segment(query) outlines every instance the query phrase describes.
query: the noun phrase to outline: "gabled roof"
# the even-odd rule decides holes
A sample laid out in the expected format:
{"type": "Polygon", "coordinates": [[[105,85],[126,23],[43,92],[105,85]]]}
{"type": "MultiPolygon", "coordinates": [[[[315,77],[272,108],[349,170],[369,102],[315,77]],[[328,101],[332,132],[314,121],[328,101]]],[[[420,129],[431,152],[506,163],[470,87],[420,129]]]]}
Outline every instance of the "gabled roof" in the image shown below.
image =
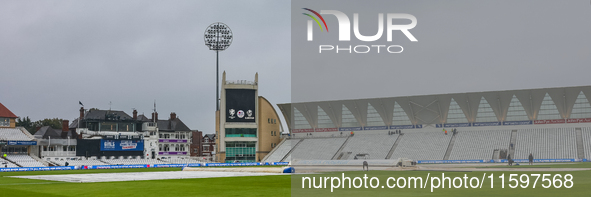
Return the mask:
{"type": "Polygon", "coordinates": [[[68,131],[67,134],[67,136],[62,136],[62,130],[58,129],[51,128],[50,126],[43,126],[45,127],[41,127],[34,135],[36,139],[49,139],[50,136],[52,140],[53,139],[65,139],[68,135],[70,138],[74,138],[77,137],[72,135],[72,131],[68,131]]]}
{"type": "Polygon", "coordinates": [[[61,137],[61,130],[57,130],[52,128],[49,126],[45,126],[43,127],[42,127],[34,134],[35,138],[44,139],[48,139],[46,138],[50,137],[54,139],[60,139],[61,137]]]}
{"type": "Polygon", "coordinates": [[[123,111],[105,110],[98,110],[92,109],[85,113],[84,119],[87,120],[91,119],[94,120],[107,120],[107,117],[113,118],[115,120],[130,120],[133,118],[130,116],[123,111]]]}
{"type": "Polygon", "coordinates": [[[19,118],[7,108],[1,103],[0,104],[0,117],[7,118],[19,118]]]}
{"type": "Polygon", "coordinates": [[[207,134],[204,136],[210,139],[215,139],[216,134],[207,134]]]}
{"type": "Polygon", "coordinates": [[[149,122],[150,120],[150,119],[146,117],[146,116],[142,114],[143,115],[138,115],[137,120],[144,122],[149,122]]]}
{"type": "Polygon", "coordinates": [[[173,120],[159,120],[158,119],[157,124],[159,131],[192,131],[178,118],[177,118],[173,120]]]}
{"type": "Polygon", "coordinates": [[[76,118],[76,119],[72,121],[72,122],[69,126],[70,129],[77,128],[78,126],[79,118],[76,118]]]}

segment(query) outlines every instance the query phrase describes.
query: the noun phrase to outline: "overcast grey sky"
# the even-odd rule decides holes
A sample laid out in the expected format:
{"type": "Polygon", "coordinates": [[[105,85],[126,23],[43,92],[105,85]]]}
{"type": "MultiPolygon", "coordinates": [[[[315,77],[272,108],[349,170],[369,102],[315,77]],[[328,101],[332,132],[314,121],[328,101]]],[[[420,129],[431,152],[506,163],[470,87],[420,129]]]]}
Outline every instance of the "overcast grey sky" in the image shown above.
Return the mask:
{"type": "MultiPolygon", "coordinates": [[[[244,79],[253,81],[255,72],[259,73],[259,93],[274,104],[302,101],[386,97],[448,93],[587,85],[591,84],[591,6],[588,0],[558,1],[478,1],[457,0],[453,1],[342,1],[338,3],[323,1],[297,1],[292,8],[290,1],[0,1],[0,101],[20,117],[28,116],[34,120],[57,117],[72,120],[78,116],[78,101],[84,102],[86,108],[108,109],[111,101],[113,108],[131,113],[133,107],[149,116],[156,99],[160,118],[168,118],[169,112],[175,112],[192,129],[197,129],[210,133],[214,133],[215,89],[215,53],[204,46],[203,33],[209,24],[220,21],[229,25],[234,34],[234,40],[229,49],[220,53],[220,71],[227,70],[229,80],[244,79]],[[352,19],[352,13],[360,13],[362,35],[375,34],[377,13],[408,13],[417,17],[418,24],[411,32],[420,42],[410,42],[401,33],[394,33],[393,44],[403,45],[405,52],[391,56],[330,54],[319,56],[305,47],[317,47],[322,37],[334,45],[338,27],[335,16],[324,15],[331,32],[324,34],[315,33],[315,42],[305,42],[307,16],[301,15],[303,6],[319,11],[332,9],[343,11],[352,19]],[[293,61],[290,55],[292,42],[296,43],[293,61]]],[[[344,45],[368,44],[358,41],[351,33],[352,41],[344,45]]],[[[386,44],[385,35],[376,44],[386,44]]]]}
{"type": "Polygon", "coordinates": [[[290,1],[284,1],[110,1],[0,1],[0,101],[18,116],[28,116],[33,120],[54,117],[72,120],[78,116],[79,100],[88,108],[108,109],[111,101],[113,109],[122,110],[131,115],[132,107],[150,117],[155,99],[160,119],[168,118],[172,111],[191,128],[214,133],[215,101],[215,52],[211,51],[204,45],[203,34],[207,26],[215,22],[225,22],[234,32],[233,44],[225,51],[220,52],[220,73],[225,70],[229,80],[254,80],[255,72],[259,73],[259,95],[266,97],[272,104],[290,102],[290,1]]]}
{"type": "MultiPolygon", "coordinates": [[[[497,0],[489,1],[455,0],[438,1],[424,0],[405,0],[329,1],[299,0],[292,3],[292,102],[334,100],[456,93],[591,85],[591,4],[589,0],[558,1],[554,0],[497,0]],[[351,31],[351,41],[338,41],[339,26],[335,15],[322,14],[330,32],[323,31],[313,21],[314,41],[307,41],[306,22],[311,19],[301,13],[313,14],[301,8],[309,8],[319,12],[323,10],[338,10],[347,15],[353,29],[353,13],[359,13],[360,32],[367,36],[376,35],[379,13],[406,13],[415,16],[417,20],[416,27],[409,30],[419,42],[412,42],[399,31],[393,31],[392,42],[386,41],[386,31],[379,40],[372,42],[360,42],[351,31]],[[376,49],[366,54],[349,54],[345,51],[318,53],[318,45],[338,45],[342,48],[359,45],[401,45],[405,50],[399,54],[376,53],[376,49]]],[[[411,20],[395,20],[392,24],[408,24],[411,20]]]]}

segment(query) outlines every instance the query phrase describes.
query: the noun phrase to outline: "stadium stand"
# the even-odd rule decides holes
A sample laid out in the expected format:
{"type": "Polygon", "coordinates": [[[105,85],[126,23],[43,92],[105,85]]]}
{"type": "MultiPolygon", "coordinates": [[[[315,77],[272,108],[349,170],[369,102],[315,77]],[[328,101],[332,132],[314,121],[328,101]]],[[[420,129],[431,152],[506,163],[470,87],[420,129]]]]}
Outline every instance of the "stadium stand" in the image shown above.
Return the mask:
{"type": "Polygon", "coordinates": [[[585,128],[582,128],[582,134],[584,147],[585,157],[587,160],[591,160],[591,128],[587,128],[589,127],[585,128]]]}
{"type": "Polygon", "coordinates": [[[291,160],[291,154],[288,154],[290,155],[286,155],[288,156],[284,159],[279,162],[290,162],[291,160]]]}
{"type": "Polygon", "coordinates": [[[27,135],[19,128],[0,128],[0,140],[4,140],[9,141],[7,140],[22,141],[30,141],[34,139],[28,135],[27,135]]]}
{"type": "Polygon", "coordinates": [[[27,155],[7,155],[7,159],[8,159],[14,162],[23,167],[45,167],[45,165],[27,155]]]}
{"type": "Polygon", "coordinates": [[[515,145],[515,156],[512,158],[519,159],[527,159],[530,153],[532,153],[535,159],[572,159],[577,158],[576,145],[576,136],[574,128],[542,128],[540,129],[521,129],[517,131],[517,141],[515,145]]]}
{"type": "Polygon", "coordinates": [[[19,167],[21,166],[18,166],[9,161],[5,160],[5,159],[0,157],[0,168],[6,168],[4,167],[8,168],[19,167]]]}
{"type": "Polygon", "coordinates": [[[286,140],[278,146],[264,161],[265,162],[279,162],[288,154],[292,147],[292,141],[296,142],[297,140],[296,141],[292,140],[286,140]]]}
{"type": "Polygon", "coordinates": [[[376,160],[385,159],[388,153],[392,147],[399,135],[357,135],[349,138],[348,142],[344,148],[341,152],[350,152],[352,153],[350,157],[346,158],[348,160],[354,160],[354,156],[358,154],[369,154],[369,158],[365,159],[372,159],[376,160]]]}
{"type": "Polygon", "coordinates": [[[72,160],[66,159],[61,158],[63,159],[59,159],[51,161],[51,162],[60,166],[65,166],[65,163],[68,162],[69,166],[74,166],[89,165],[110,165],[99,160],[91,159],[88,160],[84,159],[76,159],[72,160]]]}
{"type": "Polygon", "coordinates": [[[390,159],[406,158],[416,160],[442,160],[446,152],[451,139],[453,135],[444,135],[440,132],[404,132],[404,134],[390,159]]]}
{"type": "Polygon", "coordinates": [[[511,130],[483,130],[479,131],[461,131],[456,134],[456,139],[449,160],[478,160],[491,159],[495,149],[506,149],[509,147],[510,141],[511,130]]]}
{"type": "Polygon", "coordinates": [[[177,164],[184,164],[195,163],[199,163],[200,161],[189,158],[185,159],[186,158],[170,158],[168,159],[163,159],[160,161],[166,162],[164,163],[177,164]]]}
{"type": "Polygon", "coordinates": [[[304,139],[296,149],[294,149],[290,155],[290,159],[307,160],[331,160],[341,146],[345,142],[346,138],[316,138],[314,139],[304,139]]]}
{"type": "Polygon", "coordinates": [[[105,160],[101,160],[102,162],[107,163],[107,165],[126,165],[145,164],[168,164],[165,162],[160,160],[154,159],[106,159],[105,160]]]}

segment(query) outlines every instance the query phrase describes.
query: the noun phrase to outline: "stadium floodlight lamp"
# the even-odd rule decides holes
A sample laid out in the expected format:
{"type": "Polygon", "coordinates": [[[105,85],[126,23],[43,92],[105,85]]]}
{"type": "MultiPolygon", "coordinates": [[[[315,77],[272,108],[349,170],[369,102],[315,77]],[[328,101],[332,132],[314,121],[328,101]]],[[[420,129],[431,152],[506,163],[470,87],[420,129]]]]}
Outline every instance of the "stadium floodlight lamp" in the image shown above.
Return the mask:
{"type": "Polygon", "coordinates": [[[219,111],[219,100],[220,102],[219,95],[219,57],[218,52],[226,50],[231,44],[233,39],[233,34],[230,28],[225,24],[220,22],[216,22],[208,26],[205,31],[204,36],[205,45],[208,46],[210,50],[216,51],[216,110],[219,111]]]}

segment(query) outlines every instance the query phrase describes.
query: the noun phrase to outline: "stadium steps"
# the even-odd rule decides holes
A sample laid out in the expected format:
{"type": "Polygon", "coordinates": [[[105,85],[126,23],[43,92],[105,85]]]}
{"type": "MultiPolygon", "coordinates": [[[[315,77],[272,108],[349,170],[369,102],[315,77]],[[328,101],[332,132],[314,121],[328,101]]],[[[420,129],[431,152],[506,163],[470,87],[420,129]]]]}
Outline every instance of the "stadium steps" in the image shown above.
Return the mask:
{"type": "Polygon", "coordinates": [[[28,131],[23,127],[17,127],[18,129],[22,131],[25,135],[32,139],[35,139],[35,137],[28,131]]]}
{"type": "Polygon", "coordinates": [[[498,149],[496,149],[493,151],[492,158],[494,160],[501,159],[499,158],[500,156],[500,150],[498,149]]]}
{"type": "Polygon", "coordinates": [[[263,162],[267,162],[266,161],[268,158],[270,156],[283,145],[283,144],[287,139],[288,138],[284,138],[281,142],[270,151],[262,160],[263,162]]]}
{"type": "Polygon", "coordinates": [[[23,166],[5,157],[3,157],[3,159],[19,167],[23,167],[23,166]]]}
{"type": "Polygon", "coordinates": [[[512,130],[511,135],[510,145],[511,144],[513,144],[513,147],[509,146],[509,151],[508,155],[509,155],[513,158],[515,158],[514,152],[515,154],[515,149],[517,138],[517,130],[512,130]]]}
{"type": "Polygon", "coordinates": [[[285,162],[285,158],[286,160],[297,147],[298,146],[305,140],[303,139],[299,140],[295,145],[292,145],[292,147],[290,151],[280,160],[283,162],[285,162]]]}
{"type": "Polygon", "coordinates": [[[401,139],[404,134],[402,133],[400,133],[397,138],[397,139],[393,145],[386,158],[384,159],[390,159],[395,150],[401,139]]]}
{"type": "Polygon", "coordinates": [[[453,148],[454,142],[455,144],[456,137],[457,132],[454,132],[452,137],[450,141],[445,154],[443,160],[449,160],[449,158],[451,154],[453,148]]]}
{"type": "Polygon", "coordinates": [[[576,135],[576,139],[577,151],[578,159],[585,159],[585,154],[583,145],[583,141],[582,132],[581,128],[575,128],[576,135]]]}
{"type": "Polygon", "coordinates": [[[29,155],[30,157],[36,160],[46,166],[51,166],[54,164],[51,164],[46,161],[45,161],[38,157],[34,155],[29,155]]]}
{"type": "Polygon", "coordinates": [[[344,143],[341,146],[335,154],[331,159],[331,160],[335,160],[339,155],[339,153],[341,153],[347,144],[347,143],[351,137],[352,136],[348,136],[344,143]]]}
{"type": "Polygon", "coordinates": [[[350,156],[351,154],[352,156],[352,152],[348,152],[344,153],[342,157],[338,158],[338,160],[347,160],[350,156]]]}

